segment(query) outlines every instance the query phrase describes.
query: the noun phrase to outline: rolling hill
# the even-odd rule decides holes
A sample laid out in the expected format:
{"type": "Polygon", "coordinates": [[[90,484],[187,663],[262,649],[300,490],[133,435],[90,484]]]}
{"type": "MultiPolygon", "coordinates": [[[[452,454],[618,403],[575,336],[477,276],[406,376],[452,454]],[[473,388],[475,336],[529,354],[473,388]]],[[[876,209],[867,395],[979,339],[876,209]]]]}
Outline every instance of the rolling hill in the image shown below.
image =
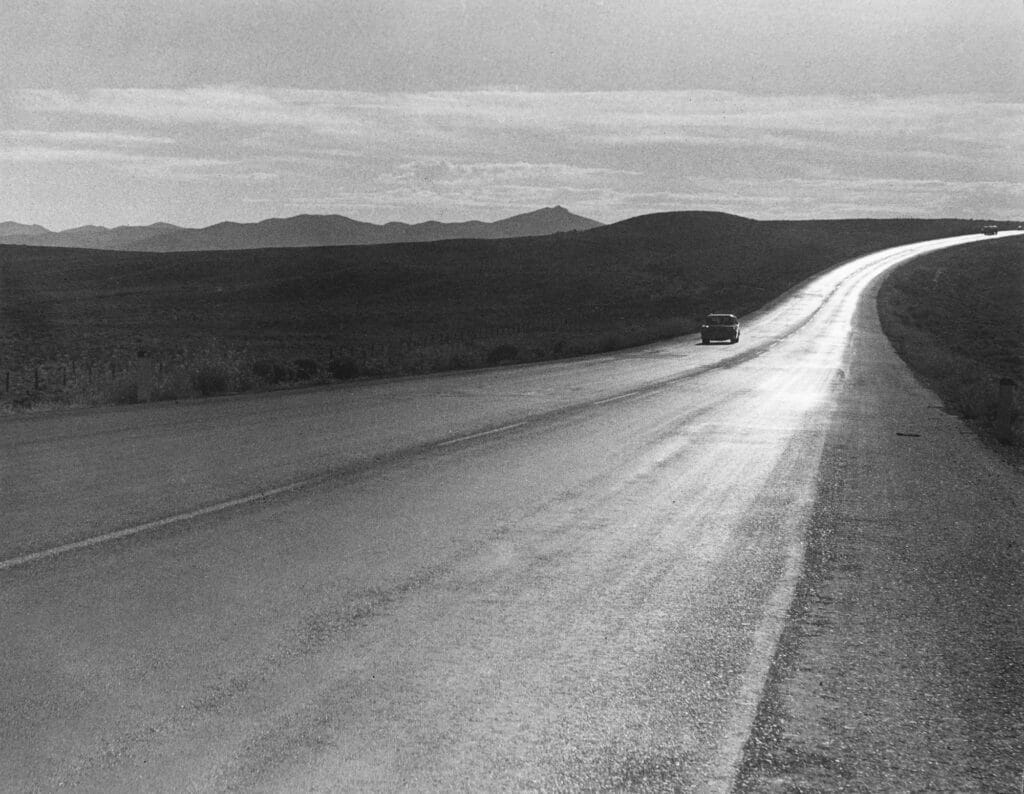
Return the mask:
{"type": "Polygon", "coordinates": [[[34,237],[38,235],[51,234],[46,228],[36,224],[32,225],[8,221],[6,222],[0,222],[0,240],[7,238],[13,239],[34,237]]]}
{"type": "Polygon", "coordinates": [[[707,311],[751,312],[799,282],[845,259],[892,245],[976,231],[976,222],[952,220],[759,221],[715,212],[678,212],[644,216],[580,232],[502,239],[459,239],[422,243],[194,252],[142,253],[0,244],[0,365],[1,403],[131,401],[131,372],[139,350],[145,350],[160,376],[153,394],[163,398],[260,388],[273,384],[365,375],[393,375],[545,359],[614,349],[694,331],[707,311]]]}

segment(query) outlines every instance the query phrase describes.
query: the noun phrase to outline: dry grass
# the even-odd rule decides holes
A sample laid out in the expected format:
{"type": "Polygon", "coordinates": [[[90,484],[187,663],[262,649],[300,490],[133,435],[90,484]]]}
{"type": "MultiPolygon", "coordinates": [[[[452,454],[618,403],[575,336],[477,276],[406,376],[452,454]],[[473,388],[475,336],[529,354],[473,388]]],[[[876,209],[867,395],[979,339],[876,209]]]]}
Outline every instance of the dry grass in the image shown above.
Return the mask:
{"type": "Polygon", "coordinates": [[[923,381],[941,397],[949,409],[960,415],[987,440],[994,443],[999,379],[1009,377],[1018,384],[1013,416],[1013,448],[1001,450],[1019,465],[1024,464],[1024,341],[1024,239],[1016,237],[979,245],[950,249],[922,257],[894,271],[880,289],[878,304],[882,326],[899,354],[923,381]]]}

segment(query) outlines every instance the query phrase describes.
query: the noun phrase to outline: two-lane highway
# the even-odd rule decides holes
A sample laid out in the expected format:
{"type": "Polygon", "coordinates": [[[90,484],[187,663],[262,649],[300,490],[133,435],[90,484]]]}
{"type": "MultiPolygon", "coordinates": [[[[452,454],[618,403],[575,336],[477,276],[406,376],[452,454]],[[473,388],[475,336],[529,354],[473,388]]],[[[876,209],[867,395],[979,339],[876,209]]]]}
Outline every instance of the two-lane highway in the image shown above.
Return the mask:
{"type": "Polygon", "coordinates": [[[728,790],[801,566],[805,522],[814,498],[818,459],[837,391],[846,387],[846,360],[854,311],[866,285],[890,266],[925,251],[986,238],[972,236],[901,247],[842,265],[744,322],[741,344],[703,347],[692,337],[612,355],[542,365],[297,392],[3,420],[0,558],[0,711],[0,767],[11,790],[135,791],[596,789],[728,790]]]}

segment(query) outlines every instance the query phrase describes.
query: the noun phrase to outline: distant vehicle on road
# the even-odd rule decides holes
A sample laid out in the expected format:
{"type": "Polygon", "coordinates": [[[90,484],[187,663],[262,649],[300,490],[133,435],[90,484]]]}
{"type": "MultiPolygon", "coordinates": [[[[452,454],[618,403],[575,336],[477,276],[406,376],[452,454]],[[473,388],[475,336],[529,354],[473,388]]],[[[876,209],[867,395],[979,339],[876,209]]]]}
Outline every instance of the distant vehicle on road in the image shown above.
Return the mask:
{"type": "Polygon", "coordinates": [[[728,341],[732,343],[737,343],[740,337],[739,320],[734,314],[714,313],[707,316],[701,326],[701,344],[708,344],[712,341],[728,341]]]}
{"type": "Polygon", "coordinates": [[[999,230],[998,227],[999,226],[992,224],[982,226],[982,233],[986,235],[997,235],[999,230]]]}

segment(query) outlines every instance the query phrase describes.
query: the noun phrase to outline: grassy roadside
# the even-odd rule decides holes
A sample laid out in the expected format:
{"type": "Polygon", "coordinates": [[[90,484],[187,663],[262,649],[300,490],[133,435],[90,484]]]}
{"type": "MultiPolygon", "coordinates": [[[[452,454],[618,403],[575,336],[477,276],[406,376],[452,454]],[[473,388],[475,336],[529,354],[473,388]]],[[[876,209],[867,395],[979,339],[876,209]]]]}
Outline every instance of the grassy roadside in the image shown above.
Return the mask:
{"type": "Polygon", "coordinates": [[[420,244],[153,254],[0,245],[0,405],[20,408],[186,398],[351,378],[402,375],[544,360],[614,350],[696,331],[701,316],[712,310],[748,314],[802,281],[846,259],[888,246],[975,231],[978,224],[967,221],[876,220],[761,222],[719,213],[687,212],[645,216],[584,232],[505,240],[459,240],[420,244]]]}
{"type": "Polygon", "coordinates": [[[1018,467],[1024,468],[1024,277],[1024,237],[1012,237],[981,244],[948,249],[921,257],[893,271],[882,286],[878,296],[879,316],[884,330],[898,353],[922,381],[940,396],[947,408],[961,417],[984,439],[1018,467]],[[994,436],[999,378],[1010,377],[1017,383],[1012,445],[999,444],[994,436]]]}

